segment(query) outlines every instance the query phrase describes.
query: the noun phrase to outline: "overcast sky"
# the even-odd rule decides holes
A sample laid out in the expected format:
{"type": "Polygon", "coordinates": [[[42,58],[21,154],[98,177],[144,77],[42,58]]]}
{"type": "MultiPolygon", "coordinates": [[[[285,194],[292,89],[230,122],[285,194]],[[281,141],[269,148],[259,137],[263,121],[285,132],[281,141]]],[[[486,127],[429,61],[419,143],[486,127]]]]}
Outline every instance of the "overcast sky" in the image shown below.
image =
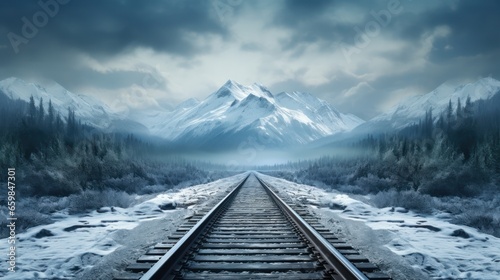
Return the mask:
{"type": "Polygon", "coordinates": [[[340,110],[368,119],[412,95],[428,92],[447,80],[472,81],[482,77],[500,78],[500,1],[438,1],[382,0],[378,1],[320,0],[294,1],[192,0],[135,1],[127,0],[53,0],[27,1],[7,0],[0,2],[0,79],[15,76],[29,80],[49,79],[56,81],[71,91],[95,95],[116,107],[126,106],[144,108],[178,103],[190,97],[202,99],[219,88],[228,78],[243,84],[262,83],[273,92],[290,91],[306,91],[330,102],[340,110]]]}

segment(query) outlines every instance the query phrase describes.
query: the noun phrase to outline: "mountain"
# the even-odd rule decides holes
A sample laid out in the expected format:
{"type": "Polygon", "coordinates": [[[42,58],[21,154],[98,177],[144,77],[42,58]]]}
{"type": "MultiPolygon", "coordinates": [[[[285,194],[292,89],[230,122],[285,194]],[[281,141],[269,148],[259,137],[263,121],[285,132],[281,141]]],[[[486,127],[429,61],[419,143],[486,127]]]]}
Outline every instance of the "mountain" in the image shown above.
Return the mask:
{"type": "Polygon", "coordinates": [[[68,108],[74,109],[76,117],[84,123],[99,128],[114,131],[129,131],[146,133],[147,129],[143,125],[125,118],[113,112],[107,105],[88,95],[72,93],[57,83],[52,81],[46,81],[44,85],[33,83],[29,83],[21,79],[13,77],[0,81],[0,92],[2,92],[11,99],[19,99],[28,102],[32,95],[37,106],[42,97],[45,109],[47,109],[49,100],[51,101],[55,111],[60,113],[62,117],[66,117],[68,112],[68,108]]]}
{"type": "Polygon", "coordinates": [[[473,83],[469,83],[456,86],[445,83],[429,93],[412,97],[391,108],[388,112],[382,114],[372,119],[356,129],[360,131],[367,128],[373,127],[379,130],[384,127],[387,129],[400,129],[410,125],[416,123],[424,117],[426,112],[431,108],[435,117],[440,115],[447,108],[450,99],[455,109],[459,99],[463,106],[468,96],[472,102],[476,101],[480,99],[487,100],[491,98],[500,91],[500,81],[489,77],[480,79],[473,83]]]}
{"type": "Polygon", "coordinates": [[[245,86],[229,80],[218,90],[203,100],[188,99],[171,110],[167,110],[160,107],[148,110],[129,110],[126,115],[113,112],[109,107],[95,98],[82,94],[73,93],[54,82],[45,82],[43,86],[39,84],[29,83],[17,78],[9,78],[0,82],[0,91],[10,98],[28,101],[32,95],[37,104],[42,97],[46,109],[50,99],[54,107],[62,116],[66,116],[68,108],[74,109],[76,117],[84,123],[109,131],[119,131],[146,134],[157,136],[177,145],[177,147],[209,149],[280,147],[305,144],[329,135],[349,131],[364,121],[353,115],[341,113],[330,104],[307,93],[299,92],[272,94],[265,86],[258,84],[245,86]]]}
{"type": "Polygon", "coordinates": [[[434,90],[428,93],[411,97],[403,101],[386,112],[381,114],[358,126],[352,130],[345,133],[341,133],[325,137],[309,144],[309,148],[318,148],[330,146],[342,142],[347,143],[352,140],[366,137],[369,134],[376,134],[400,130],[406,127],[417,123],[425,117],[426,111],[432,108],[433,114],[436,120],[439,115],[444,112],[451,99],[455,111],[459,98],[463,107],[469,96],[472,102],[479,100],[488,100],[500,92],[500,81],[489,77],[487,78],[482,78],[472,83],[466,83],[456,86],[446,83],[442,84],[434,90]]]}
{"type": "Polygon", "coordinates": [[[355,116],[341,113],[325,101],[319,99],[310,94],[297,92],[289,93],[284,92],[274,95],[265,87],[259,84],[244,86],[233,81],[229,80],[218,90],[202,101],[191,100],[181,104],[172,112],[162,114],[158,112],[149,119],[164,120],[160,122],[150,122],[149,130],[154,134],[175,142],[192,147],[229,148],[236,148],[242,145],[272,146],[277,147],[304,144],[328,135],[350,130],[364,121],[355,116]]]}

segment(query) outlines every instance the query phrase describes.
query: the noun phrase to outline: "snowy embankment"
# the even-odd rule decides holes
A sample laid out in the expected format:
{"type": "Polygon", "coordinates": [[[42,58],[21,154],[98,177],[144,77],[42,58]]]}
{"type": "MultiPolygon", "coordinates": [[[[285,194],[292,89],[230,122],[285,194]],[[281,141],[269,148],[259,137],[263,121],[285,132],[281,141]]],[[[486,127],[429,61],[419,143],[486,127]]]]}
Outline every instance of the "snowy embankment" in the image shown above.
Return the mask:
{"type": "Polygon", "coordinates": [[[353,198],[347,195],[336,192],[329,192],[315,187],[298,184],[281,179],[264,175],[260,175],[262,179],[274,186],[283,196],[283,191],[296,201],[307,205],[321,217],[321,221],[336,233],[345,237],[353,246],[358,248],[367,257],[396,279],[421,279],[422,276],[433,279],[476,279],[487,280],[500,279],[500,238],[478,232],[475,228],[453,224],[448,221],[453,217],[446,213],[434,213],[434,215],[418,215],[403,208],[376,208],[353,198]]]}
{"type": "MultiPolygon", "coordinates": [[[[53,217],[56,223],[34,227],[17,236],[16,273],[8,272],[5,261],[0,272],[0,279],[112,279],[114,273],[124,269],[129,262],[133,262],[151,246],[166,239],[184,220],[200,207],[209,203],[213,199],[226,193],[228,189],[244,178],[245,174],[241,174],[205,184],[169,191],[129,208],[112,208],[107,207],[82,215],[69,215],[66,210],[54,213],[53,217]]],[[[7,252],[8,239],[1,239],[1,252],[7,252]]]]}

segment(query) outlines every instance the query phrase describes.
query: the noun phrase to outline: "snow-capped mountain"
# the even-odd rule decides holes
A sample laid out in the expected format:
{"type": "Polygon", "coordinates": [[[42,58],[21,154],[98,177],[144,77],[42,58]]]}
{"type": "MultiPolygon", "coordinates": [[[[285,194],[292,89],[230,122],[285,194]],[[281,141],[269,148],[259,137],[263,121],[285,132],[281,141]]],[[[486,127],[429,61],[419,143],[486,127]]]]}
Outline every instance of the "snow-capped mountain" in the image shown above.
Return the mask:
{"type": "Polygon", "coordinates": [[[432,109],[435,117],[439,116],[447,107],[450,99],[455,109],[460,98],[463,107],[468,96],[472,102],[476,101],[480,99],[487,100],[491,98],[496,94],[500,92],[500,81],[489,77],[480,79],[475,82],[455,86],[445,83],[429,93],[412,97],[391,108],[388,112],[382,114],[357,127],[353,132],[372,131],[397,130],[416,123],[424,117],[427,110],[432,109]]]}
{"type": "Polygon", "coordinates": [[[447,108],[450,99],[455,110],[459,99],[460,99],[463,107],[468,97],[474,102],[480,99],[487,100],[491,98],[500,92],[500,81],[487,77],[472,83],[466,83],[456,86],[449,83],[444,83],[429,93],[408,98],[386,112],[379,115],[361,124],[348,132],[331,135],[312,142],[307,146],[312,149],[321,149],[327,147],[334,146],[340,143],[348,143],[360,138],[364,138],[369,134],[377,134],[400,130],[406,127],[417,123],[425,117],[426,111],[432,108],[435,119],[447,108]]]}
{"type": "Polygon", "coordinates": [[[33,83],[29,83],[23,80],[16,78],[10,78],[0,81],[0,90],[12,99],[20,99],[28,102],[33,95],[37,107],[41,97],[43,100],[46,109],[50,99],[56,111],[60,113],[63,117],[67,115],[68,107],[75,111],[75,115],[84,123],[88,123],[94,126],[102,128],[107,126],[111,123],[110,109],[104,104],[93,98],[86,95],[72,93],[68,91],[60,85],[54,82],[50,82],[44,86],[33,83]]]}
{"type": "Polygon", "coordinates": [[[29,83],[17,78],[9,78],[0,82],[0,91],[12,99],[20,99],[28,102],[32,95],[37,104],[42,98],[46,109],[50,99],[55,109],[63,116],[66,116],[68,108],[74,109],[76,115],[82,122],[102,129],[134,132],[149,133],[186,147],[211,148],[237,148],[243,144],[264,147],[277,147],[309,143],[322,137],[351,130],[364,121],[353,115],[341,113],[330,104],[307,93],[297,92],[288,93],[284,92],[274,95],[265,87],[259,84],[244,86],[230,80],[204,100],[188,99],[170,111],[161,108],[131,113],[127,116],[113,112],[109,107],[95,98],[86,95],[71,93],[55,82],[45,82],[43,86],[39,84],[29,83]]]}
{"type": "Polygon", "coordinates": [[[304,144],[328,135],[351,130],[364,121],[353,115],[342,114],[325,101],[319,99],[307,93],[294,92],[289,94],[284,92],[274,95],[266,88],[259,84],[244,86],[230,80],[218,90],[202,101],[190,100],[181,104],[173,111],[167,114],[156,113],[151,119],[164,119],[160,122],[154,122],[148,127],[153,134],[161,136],[171,141],[191,146],[218,148],[223,147],[237,147],[243,144],[266,146],[282,146],[304,144]]]}
{"type": "Polygon", "coordinates": [[[12,99],[19,99],[28,102],[32,95],[37,106],[41,98],[42,99],[46,110],[50,99],[54,108],[63,117],[67,117],[68,107],[75,111],[76,117],[84,123],[101,129],[116,130],[122,131],[126,128],[131,131],[146,131],[145,127],[113,112],[107,105],[88,95],[72,93],[57,83],[52,81],[45,81],[44,85],[33,83],[29,83],[21,79],[13,77],[0,81],[0,91],[12,99]]]}

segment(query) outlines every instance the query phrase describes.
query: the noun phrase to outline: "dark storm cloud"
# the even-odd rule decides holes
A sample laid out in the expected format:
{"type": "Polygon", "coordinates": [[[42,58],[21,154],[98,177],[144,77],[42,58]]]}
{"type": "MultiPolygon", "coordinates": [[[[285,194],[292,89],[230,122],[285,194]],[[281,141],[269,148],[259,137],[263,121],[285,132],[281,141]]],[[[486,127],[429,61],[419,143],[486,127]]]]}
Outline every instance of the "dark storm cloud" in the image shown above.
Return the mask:
{"type": "MultiPolygon", "coordinates": [[[[392,15],[389,24],[381,28],[381,34],[389,37],[391,36],[415,43],[425,34],[440,26],[448,26],[452,32],[448,37],[436,40],[431,59],[439,60],[461,56],[471,56],[497,50],[500,45],[500,18],[498,14],[500,7],[500,1],[443,1],[440,5],[424,8],[429,1],[421,1],[417,3],[407,0],[394,0],[402,9],[402,14],[392,15]],[[422,6],[416,12],[414,8],[418,6],[422,6]]],[[[353,44],[356,33],[355,27],[359,27],[362,31],[367,23],[376,19],[373,14],[382,10],[386,10],[391,0],[381,1],[360,1],[355,3],[344,0],[329,1],[325,0],[307,1],[294,0],[292,1],[284,1],[273,19],[273,23],[287,28],[294,33],[292,38],[285,42],[284,47],[289,48],[297,47],[301,44],[308,44],[320,41],[333,43],[344,42],[348,44],[353,44]],[[325,15],[340,7],[356,7],[364,13],[363,19],[357,24],[339,23],[334,17],[323,17],[325,15]]]]}
{"type": "MultiPolygon", "coordinates": [[[[280,1],[186,0],[158,0],[142,1],[120,0],[36,0],[28,1],[6,0],[0,2],[0,79],[12,76],[54,79],[66,87],[91,87],[111,90],[126,88],[133,84],[147,88],[151,77],[157,77],[156,88],[167,89],[170,82],[155,73],[155,69],[124,62],[126,58],[133,57],[135,64],[143,58],[131,56],[141,47],[153,51],[146,63],[170,61],[171,65],[162,65],[162,71],[174,73],[180,71],[196,78],[198,84],[209,84],[214,80],[226,80],[233,77],[218,77],[226,73],[231,76],[236,69],[228,61],[237,57],[245,65],[245,59],[258,60],[259,52],[269,68],[269,86],[275,91],[308,91],[332,102],[343,111],[356,113],[365,118],[374,117],[380,104],[385,104],[399,90],[406,88],[418,88],[427,93],[448,79],[474,79],[484,75],[500,79],[500,32],[499,1],[465,1],[445,0],[441,1],[381,0],[284,0],[280,1]],[[373,14],[388,9],[390,3],[400,4],[401,13],[391,15],[390,22],[380,28],[370,44],[359,49],[359,56],[363,61],[353,59],[352,65],[342,57],[342,46],[356,47],[357,30],[364,30],[369,22],[378,22],[373,14]],[[45,20],[34,16],[45,11],[39,3],[62,3],[52,17],[29,38],[18,42],[16,53],[8,33],[23,37],[24,21],[45,20]],[[96,61],[106,65],[127,65],[120,69],[108,69],[98,71],[89,67],[89,61],[96,61]],[[426,49],[425,40],[439,28],[450,30],[446,35],[432,37],[430,49],[426,49]],[[264,25],[263,36],[252,34],[254,26],[264,25]],[[219,61],[229,69],[222,69],[215,61],[219,61]],[[311,73],[318,73],[320,79],[314,79],[311,73]],[[167,59],[157,54],[170,54],[167,59]],[[338,61],[325,61],[334,56],[338,61]],[[356,72],[351,75],[344,67],[356,72]],[[213,68],[213,73],[201,70],[213,68]],[[312,86],[319,80],[324,84],[312,86]],[[216,65],[205,65],[207,60],[216,65]],[[234,44],[239,51],[234,53],[234,44]]],[[[255,81],[263,79],[250,66],[245,78],[255,81]]],[[[190,87],[175,80],[179,88],[190,87]]]]}
{"type": "MultiPolygon", "coordinates": [[[[387,59],[396,67],[412,62],[421,49],[423,40],[442,26],[450,31],[447,35],[433,38],[432,45],[427,55],[421,58],[427,61],[426,67],[390,73],[376,73],[377,78],[368,82],[369,86],[361,87],[357,94],[347,97],[342,97],[342,93],[360,84],[362,79],[346,76],[341,79],[336,78],[320,86],[307,86],[298,81],[289,80],[273,85],[288,90],[292,87],[299,89],[305,89],[339,105],[345,111],[356,113],[365,118],[373,117],[377,112],[376,107],[392,97],[395,91],[410,87],[418,88],[423,92],[429,92],[447,80],[476,79],[481,76],[490,76],[500,79],[500,69],[497,65],[500,60],[500,17],[498,13],[500,6],[500,1],[444,1],[440,2],[399,0],[394,2],[399,4],[402,9],[401,13],[393,14],[387,26],[380,26],[380,30],[376,37],[380,36],[384,40],[395,40],[406,43],[406,47],[396,49],[392,48],[388,51],[371,49],[371,45],[361,48],[360,52],[387,59]]],[[[327,53],[342,43],[351,46],[355,46],[356,27],[363,31],[369,21],[377,21],[373,14],[386,9],[392,0],[368,1],[337,1],[284,1],[273,20],[273,24],[286,28],[292,33],[290,39],[281,42],[283,49],[288,50],[290,57],[306,55],[304,47],[315,43],[323,53],[327,53]],[[347,11],[354,6],[361,16],[357,22],[346,23],[325,15],[342,8],[347,11]]],[[[367,73],[363,65],[358,65],[358,73],[367,73]]]]}
{"type": "Polygon", "coordinates": [[[108,87],[129,85],[142,78],[143,73],[121,72],[100,75],[80,65],[76,55],[83,54],[98,60],[107,60],[139,47],[150,48],[157,52],[162,52],[185,57],[191,56],[197,53],[209,51],[210,46],[201,45],[195,40],[196,36],[204,36],[215,35],[225,37],[226,30],[214,13],[209,1],[138,1],[116,0],[103,1],[91,0],[59,0],[19,1],[11,0],[0,2],[0,60],[2,64],[0,71],[0,79],[10,76],[27,77],[31,75],[54,79],[70,86],[78,86],[93,80],[100,86],[106,84],[103,80],[109,79],[108,87]],[[25,25],[34,25],[35,32],[31,27],[25,25]]]}
{"type": "MultiPolygon", "coordinates": [[[[87,0],[70,0],[66,5],[59,5],[59,10],[40,31],[38,36],[45,36],[63,46],[94,54],[112,55],[127,49],[139,46],[151,48],[158,51],[164,51],[184,55],[201,50],[188,35],[192,33],[197,34],[224,34],[225,30],[221,25],[219,20],[213,15],[209,1],[165,1],[155,0],[145,2],[141,1],[111,0],[107,1],[87,0]]],[[[44,9],[35,1],[2,1],[0,8],[0,13],[2,29],[22,35],[23,17],[33,22],[33,14],[44,9]]],[[[44,3],[54,2],[57,0],[40,0],[44,3]]]]}
{"type": "MultiPolygon", "coordinates": [[[[419,80],[418,84],[428,91],[447,80],[470,78],[474,79],[483,76],[490,76],[500,79],[500,67],[496,66],[500,58],[500,18],[497,13],[500,9],[500,1],[449,1],[439,7],[415,14],[408,8],[401,17],[396,17],[388,29],[390,35],[407,41],[410,47],[401,49],[397,52],[380,54],[394,61],[403,61],[417,51],[416,47],[424,35],[432,33],[437,27],[446,27],[450,31],[448,35],[435,38],[428,56],[429,66],[422,71],[407,73],[409,77],[419,80]]],[[[404,79],[410,85],[412,78],[404,79]]]]}
{"type": "Polygon", "coordinates": [[[450,36],[437,40],[434,45],[435,47],[431,55],[431,60],[437,62],[442,62],[451,59],[464,56],[474,56],[480,54],[486,54],[497,51],[500,46],[500,16],[499,18],[500,5],[500,1],[461,1],[454,11],[450,11],[443,8],[429,13],[423,20],[421,27],[428,28],[434,26],[444,25],[448,26],[451,30],[450,36]]]}
{"type": "Polygon", "coordinates": [[[305,1],[295,0],[290,1],[284,1],[282,6],[278,10],[271,24],[287,28],[293,32],[293,35],[288,39],[281,42],[284,49],[291,49],[301,45],[319,42],[323,44],[334,41],[342,40],[347,32],[347,29],[352,30],[349,26],[339,24],[331,20],[321,18],[328,10],[336,5],[340,1],[318,0],[305,1]]]}
{"type": "MultiPolygon", "coordinates": [[[[287,28],[293,33],[290,39],[282,41],[284,49],[291,49],[295,47],[299,47],[305,44],[318,43],[325,51],[341,43],[354,44],[354,40],[356,33],[355,27],[363,27],[364,23],[374,20],[371,12],[378,12],[379,10],[386,9],[388,4],[391,0],[385,1],[384,0],[364,1],[355,2],[347,0],[313,0],[309,1],[294,0],[290,1],[284,1],[282,5],[278,10],[273,20],[273,24],[287,28]],[[348,23],[331,15],[333,11],[343,8],[347,13],[354,8],[363,13],[359,24],[348,23]]],[[[403,4],[406,0],[401,0],[396,3],[403,4]]],[[[349,14],[341,14],[342,16],[349,17],[349,14]]]]}

